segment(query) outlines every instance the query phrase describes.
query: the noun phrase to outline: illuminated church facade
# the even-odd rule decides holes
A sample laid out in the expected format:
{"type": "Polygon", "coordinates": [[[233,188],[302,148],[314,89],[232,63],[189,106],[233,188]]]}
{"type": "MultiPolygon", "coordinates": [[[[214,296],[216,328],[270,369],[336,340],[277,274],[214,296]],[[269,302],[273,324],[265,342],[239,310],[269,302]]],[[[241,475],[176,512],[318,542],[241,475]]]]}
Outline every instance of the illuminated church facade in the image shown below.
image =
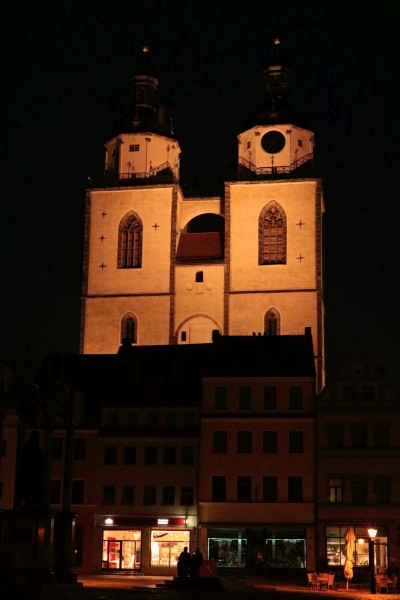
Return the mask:
{"type": "Polygon", "coordinates": [[[238,135],[237,173],[233,179],[225,182],[223,194],[209,197],[191,197],[184,194],[180,185],[180,146],[158,102],[157,81],[148,65],[131,76],[131,106],[129,114],[117,127],[105,146],[105,176],[89,185],[86,200],[84,274],[80,350],[82,354],[114,354],[123,346],[209,343],[217,331],[220,335],[302,335],[306,327],[312,330],[318,389],[322,389],[324,380],[323,221],[324,206],[321,182],[315,173],[313,132],[301,126],[301,121],[291,113],[287,104],[290,70],[282,61],[277,42],[273,59],[265,70],[266,104],[249,121],[248,127],[238,135]]]}

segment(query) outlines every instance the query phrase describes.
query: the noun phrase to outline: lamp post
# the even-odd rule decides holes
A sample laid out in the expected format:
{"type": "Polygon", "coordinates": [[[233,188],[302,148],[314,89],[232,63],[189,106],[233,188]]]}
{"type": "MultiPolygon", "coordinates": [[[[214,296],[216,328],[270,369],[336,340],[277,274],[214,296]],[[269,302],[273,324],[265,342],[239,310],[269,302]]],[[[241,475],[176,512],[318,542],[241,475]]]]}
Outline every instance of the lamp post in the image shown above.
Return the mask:
{"type": "Polygon", "coordinates": [[[377,533],[376,529],[372,528],[368,529],[369,541],[369,562],[371,581],[371,594],[376,594],[375,579],[375,562],[374,541],[377,533]]]}

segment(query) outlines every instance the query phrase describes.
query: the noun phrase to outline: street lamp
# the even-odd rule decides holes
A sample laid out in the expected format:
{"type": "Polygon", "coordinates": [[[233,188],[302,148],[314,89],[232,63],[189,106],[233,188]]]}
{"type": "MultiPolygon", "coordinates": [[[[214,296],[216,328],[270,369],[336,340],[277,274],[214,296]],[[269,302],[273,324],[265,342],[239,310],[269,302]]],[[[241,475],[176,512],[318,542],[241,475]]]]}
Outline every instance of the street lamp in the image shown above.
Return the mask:
{"type": "Polygon", "coordinates": [[[376,529],[372,528],[368,529],[369,541],[369,562],[371,581],[371,594],[376,594],[375,579],[375,562],[374,541],[377,533],[376,529]]]}

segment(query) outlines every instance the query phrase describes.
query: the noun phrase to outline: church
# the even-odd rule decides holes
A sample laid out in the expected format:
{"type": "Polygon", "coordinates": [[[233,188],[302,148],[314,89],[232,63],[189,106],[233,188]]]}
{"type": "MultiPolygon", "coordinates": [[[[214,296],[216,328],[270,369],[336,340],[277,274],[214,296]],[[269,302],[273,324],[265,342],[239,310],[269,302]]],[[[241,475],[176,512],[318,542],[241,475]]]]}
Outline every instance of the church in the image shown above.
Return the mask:
{"type": "Polygon", "coordinates": [[[225,182],[223,195],[207,197],[186,197],[180,187],[180,145],[158,99],[158,80],[148,60],[149,48],[143,47],[143,64],[130,77],[130,110],[105,144],[104,177],[91,181],[86,197],[84,261],[80,352],[84,354],[114,354],[122,347],[211,343],[214,333],[229,336],[270,335],[301,335],[310,327],[313,340],[318,392],[322,390],[324,383],[323,217],[324,207],[321,181],[316,174],[314,133],[302,126],[302,119],[291,110],[289,103],[291,70],[281,51],[281,41],[275,38],[269,64],[264,71],[266,99],[263,107],[248,119],[248,127],[237,136],[237,166],[235,179],[225,182]]]}

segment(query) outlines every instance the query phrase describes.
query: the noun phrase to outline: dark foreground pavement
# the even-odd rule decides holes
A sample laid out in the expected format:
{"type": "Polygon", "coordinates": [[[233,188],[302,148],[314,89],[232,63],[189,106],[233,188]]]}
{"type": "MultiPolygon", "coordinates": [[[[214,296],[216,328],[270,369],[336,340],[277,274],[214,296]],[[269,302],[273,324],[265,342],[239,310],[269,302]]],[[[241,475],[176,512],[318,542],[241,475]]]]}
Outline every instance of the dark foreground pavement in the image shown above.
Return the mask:
{"type": "Polygon", "coordinates": [[[349,590],[345,590],[345,584],[339,584],[337,589],[326,591],[310,591],[307,587],[288,583],[267,581],[261,578],[220,578],[220,589],[211,589],[206,586],[197,586],[189,583],[182,589],[173,589],[169,587],[172,578],[166,579],[159,577],[133,576],[95,575],[91,576],[78,576],[78,583],[74,585],[63,584],[50,586],[41,585],[18,591],[6,590],[0,583],[0,600],[185,600],[258,600],[262,598],[266,600],[284,600],[290,598],[296,600],[400,600],[400,594],[380,594],[372,595],[369,588],[351,585],[349,590]]]}

